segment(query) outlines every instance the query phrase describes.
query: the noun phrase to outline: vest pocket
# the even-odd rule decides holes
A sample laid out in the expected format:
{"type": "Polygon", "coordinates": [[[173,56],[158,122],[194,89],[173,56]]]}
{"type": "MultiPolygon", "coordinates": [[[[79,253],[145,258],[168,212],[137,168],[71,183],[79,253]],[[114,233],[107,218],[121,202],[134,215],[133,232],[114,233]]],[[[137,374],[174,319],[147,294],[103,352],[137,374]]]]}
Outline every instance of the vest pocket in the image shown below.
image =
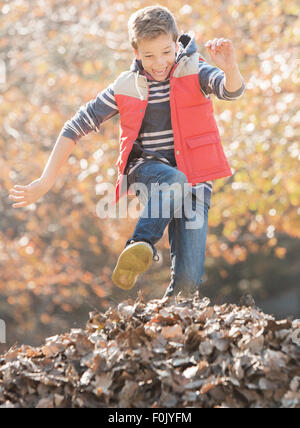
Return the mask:
{"type": "Polygon", "coordinates": [[[218,143],[219,140],[217,135],[214,133],[210,133],[206,134],[187,138],[186,141],[187,145],[192,149],[202,146],[206,146],[205,145],[218,143]]]}
{"type": "Polygon", "coordinates": [[[190,172],[195,176],[202,176],[208,173],[212,173],[216,172],[224,167],[224,159],[225,157],[218,134],[214,132],[187,138],[185,140],[187,147],[188,157],[188,161],[190,172]]]}

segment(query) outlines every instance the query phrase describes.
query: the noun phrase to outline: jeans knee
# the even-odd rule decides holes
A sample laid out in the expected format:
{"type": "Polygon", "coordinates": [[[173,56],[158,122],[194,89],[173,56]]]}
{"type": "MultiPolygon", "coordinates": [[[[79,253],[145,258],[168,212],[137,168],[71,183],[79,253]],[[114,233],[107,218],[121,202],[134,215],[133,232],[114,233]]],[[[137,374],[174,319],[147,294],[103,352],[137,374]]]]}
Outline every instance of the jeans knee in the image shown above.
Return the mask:
{"type": "Polygon", "coordinates": [[[175,198],[176,199],[180,198],[183,202],[184,198],[185,192],[185,186],[188,182],[188,181],[184,173],[180,172],[182,171],[175,170],[175,173],[173,173],[172,177],[168,179],[167,186],[167,187],[170,191],[170,194],[171,198],[175,198]]]}
{"type": "Polygon", "coordinates": [[[182,186],[186,183],[188,182],[186,175],[182,172],[176,168],[172,168],[162,177],[160,178],[163,180],[159,180],[159,184],[162,185],[162,184],[166,184],[170,186],[177,183],[178,184],[180,184],[182,186]]]}
{"type": "Polygon", "coordinates": [[[182,171],[178,170],[176,170],[176,173],[174,177],[174,183],[179,183],[182,187],[186,184],[188,183],[187,177],[186,176],[182,171]]]}
{"type": "Polygon", "coordinates": [[[154,188],[158,192],[165,192],[170,195],[170,199],[179,199],[183,200],[185,193],[185,185],[188,181],[184,173],[175,169],[174,169],[167,174],[169,175],[165,175],[162,182],[160,180],[155,184],[154,188]]]}

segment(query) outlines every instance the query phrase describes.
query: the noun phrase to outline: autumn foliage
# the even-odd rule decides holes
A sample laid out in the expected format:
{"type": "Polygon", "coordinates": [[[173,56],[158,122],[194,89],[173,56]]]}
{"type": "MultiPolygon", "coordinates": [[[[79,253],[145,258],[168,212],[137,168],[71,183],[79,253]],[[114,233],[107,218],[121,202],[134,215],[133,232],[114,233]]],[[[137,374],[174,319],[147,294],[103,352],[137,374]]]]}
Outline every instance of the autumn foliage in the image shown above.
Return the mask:
{"type": "Polygon", "coordinates": [[[277,320],[254,306],[240,306],[231,304],[211,305],[209,299],[184,299],[180,297],[157,299],[146,302],[140,292],[138,299],[123,301],[117,307],[109,309],[106,313],[92,312],[85,329],[73,329],[69,332],[49,338],[39,347],[24,346],[12,348],[0,360],[0,408],[175,408],[300,408],[299,377],[300,351],[300,320],[277,320]]]}
{"type": "MultiPolygon", "coordinates": [[[[92,134],[80,141],[64,167],[53,189],[37,203],[25,209],[14,210],[7,198],[9,189],[15,184],[26,184],[39,177],[63,124],[84,104],[93,98],[131,64],[132,55],[127,36],[127,19],[136,9],[153,3],[146,1],[131,2],[83,0],[50,0],[46,2],[19,0],[1,1],[0,6],[0,211],[0,318],[6,321],[10,345],[16,340],[36,345],[45,337],[82,324],[91,309],[107,309],[112,302],[122,300],[125,296],[114,288],[110,277],[117,258],[134,228],[136,219],[99,219],[96,212],[99,190],[104,182],[115,183],[119,132],[118,116],[103,124],[99,134],[92,134]]],[[[231,38],[236,49],[241,72],[247,84],[245,94],[239,101],[227,102],[214,99],[214,107],[225,150],[234,171],[234,177],[215,181],[209,224],[207,251],[207,282],[228,298],[240,282],[246,280],[238,291],[253,291],[263,298],[279,290],[280,284],[262,279],[267,257],[270,272],[283,271],[299,275],[298,257],[300,232],[299,141],[300,130],[299,95],[299,6],[296,0],[250,1],[162,1],[176,15],[179,29],[185,32],[194,31],[200,52],[208,59],[204,46],[207,40],[222,37],[231,38]],[[257,269],[259,273],[255,279],[252,272],[257,269]],[[243,263],[249,268],[241,273],[243,263]]],[[[161,297],[169,281],[170,265],[167,236],[157,245],[162,257],[161,263],[152,267],[140,284],[151,297],[161,297]]]]}

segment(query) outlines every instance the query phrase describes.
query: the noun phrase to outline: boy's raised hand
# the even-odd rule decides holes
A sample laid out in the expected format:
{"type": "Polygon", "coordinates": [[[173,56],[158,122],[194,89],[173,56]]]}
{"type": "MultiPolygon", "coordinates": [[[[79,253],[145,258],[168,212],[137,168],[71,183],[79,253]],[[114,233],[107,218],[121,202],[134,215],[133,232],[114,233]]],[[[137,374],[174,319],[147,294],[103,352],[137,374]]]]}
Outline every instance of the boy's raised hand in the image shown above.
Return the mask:
{"type": "Polygon", "coordinates": [[[232,70],[237,65],[235,52],[232,41],[228,39],[222,38],[215,38],[214,40],[210,40],[204,45],[208,50],[209,54],[215,65],[224,71],[224,72],[232,70]]]}
{"type": "Polygon", "coordinates": [[[47,193],[49,189],[49,186],[46,186],[44,182],[43,183],[40,178],[35,180],[31,183],[25,186],[19,185],[14,185],[12,189],[9,190],[9,198],[16,202],[16,203],[11,206],[14,208],[25,207],[35,202],[40,199],[43,195],[47,193]]]}

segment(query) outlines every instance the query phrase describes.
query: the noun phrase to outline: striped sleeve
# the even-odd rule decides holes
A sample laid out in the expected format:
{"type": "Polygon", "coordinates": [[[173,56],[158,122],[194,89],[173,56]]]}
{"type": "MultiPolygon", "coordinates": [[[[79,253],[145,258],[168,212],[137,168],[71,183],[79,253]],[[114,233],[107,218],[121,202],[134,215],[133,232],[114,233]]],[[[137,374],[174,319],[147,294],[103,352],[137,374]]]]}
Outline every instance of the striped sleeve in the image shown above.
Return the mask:
{"type": "Polygon", "coordinates": [[[76,142],[82,137],[93,131],[99,132],[101,124],[114,116],[118,113],[118,107],[114,95],[113,83],[98,94],[96,98],[90,101],[85,105],[80,107],[77,113],[69,120],[65,123],[61,131],[61,135],[72,139],[76,142]]]}
{"type": "Polygon", "coordinates": [[[207,97],[211,94],[213,94],[218,98],[224,100],[235,100],[240,98],[244,93],[245,89],[245,85],[244,80],[241,88],[233,92],[229,92],[225,87],[225,75],[224,71],[215,66],[209,65],[208,63],[200,61],[199,64],[199,81],[201,89],[207,97]]]}

